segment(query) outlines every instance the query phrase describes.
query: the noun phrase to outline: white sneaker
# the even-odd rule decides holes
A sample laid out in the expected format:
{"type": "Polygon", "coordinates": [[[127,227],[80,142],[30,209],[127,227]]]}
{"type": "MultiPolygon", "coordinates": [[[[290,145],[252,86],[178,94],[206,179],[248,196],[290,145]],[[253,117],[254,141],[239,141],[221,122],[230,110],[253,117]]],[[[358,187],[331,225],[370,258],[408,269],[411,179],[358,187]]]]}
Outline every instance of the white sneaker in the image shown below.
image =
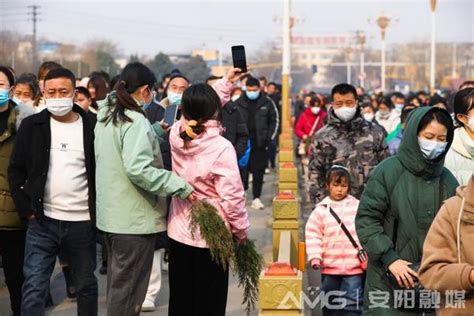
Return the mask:
{"type": "Polygon", "coordinates": [[[253,175],[251,174],[249,174],[248,178],[248,182],[251,183],[253,182],[253,175]]]}
{"type": "Polygon", "coordinates": [[[157,307],[156,309],[155,303],[147,299],[146,298],[144,302],[143,302],[141,311],[144,312],[151,312],[156,311],[157,307]]]}
{"type": "Polygon", "coordinates": [[[259,198],[257,198],[253,200],[251,207],[254,209],[259,210],[264,209],[265,206],[264,205],[259,198]]]}

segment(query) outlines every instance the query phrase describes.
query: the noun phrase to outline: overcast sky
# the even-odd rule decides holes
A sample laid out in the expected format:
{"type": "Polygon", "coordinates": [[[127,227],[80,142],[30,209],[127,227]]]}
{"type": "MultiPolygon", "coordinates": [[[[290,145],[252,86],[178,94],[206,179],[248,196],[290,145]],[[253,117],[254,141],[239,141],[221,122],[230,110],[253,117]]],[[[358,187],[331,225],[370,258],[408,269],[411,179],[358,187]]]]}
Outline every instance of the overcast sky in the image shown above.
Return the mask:
{"type": "MultiPolygon", "coordinates": [[[[282,30],[281,21],[277,21],[283,12],[283,2],[279,0],[217,0],[211,1],[191,0],[153,1],[73,0],[51,1],[11,0],[0,0],[0,29],[13,29],[26,34],[31,34],[32,30],[31,22],[28,22],[28,5],[35,4],[40,6],[39,13],[38,32],[39,36],[62,42],[83,43],[90,39],[103,38],[115,42],[125,56],[135,53],[151,56],[160,51],[167,53],[187,53],[196,48],[221,49],[226,53],[232,45],[243,44],[250,53],[262,48],[269,41],[278,37],[282,30]]],[[[302,20],[294,28],[294,34],[309,35],[340,34],[361,29],[366,31],[369,45],[375,46],[380,44],[380,35],[373,19],[383,12],[396,20],[387,30],[387,43],[414,41],[428,41],[430,37],[430,0],[367,0],[363,1],[351,0],[293,0],[292,5],[292,14],[302,20]]],[[[437,40],[441,42],[474,42],[474,0],[438,0],[437,17],[437,40]]]]}

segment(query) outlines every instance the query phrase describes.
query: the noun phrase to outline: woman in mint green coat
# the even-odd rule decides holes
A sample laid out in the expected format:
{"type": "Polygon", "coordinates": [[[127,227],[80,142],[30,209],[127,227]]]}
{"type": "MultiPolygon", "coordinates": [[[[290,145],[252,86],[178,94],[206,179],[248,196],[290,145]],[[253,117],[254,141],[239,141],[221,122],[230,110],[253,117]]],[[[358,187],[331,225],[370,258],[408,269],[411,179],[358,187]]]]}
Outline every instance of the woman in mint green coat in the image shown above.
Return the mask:
{"type": "Polygon", "coordinates": [[[97,200],[97,228],[105,232],[105,239],[108,252],[107,315],[119,316],[139,315],[146,293],[152,265],[156,234],[166,230],[166,197],[170,196],[192,200],[193,188],[177,175],[164,169],[157,136],[145,115],[143,106],[150,103],[153,98],[152,88],[156,80],[152,72],[141,63],[131,63],[126,66],[114,91],[99,105],[98,120],[95,130],[96,178],[97,200]]]}

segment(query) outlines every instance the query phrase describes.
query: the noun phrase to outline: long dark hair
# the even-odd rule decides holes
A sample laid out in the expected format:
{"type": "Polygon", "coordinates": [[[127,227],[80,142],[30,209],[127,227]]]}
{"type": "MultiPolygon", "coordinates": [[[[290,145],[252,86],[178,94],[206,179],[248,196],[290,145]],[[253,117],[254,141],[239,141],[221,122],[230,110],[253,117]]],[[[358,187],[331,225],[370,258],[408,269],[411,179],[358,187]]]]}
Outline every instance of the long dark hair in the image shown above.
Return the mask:
{"type": "Polygon", "coordinates": [[[103,77],[98,75],[93,75],[89,80],[87,87],[88,89],[90,86],[94,87],[95,91],[95,97],[93,100],[92,104],[91,104],[94,109],[97,109],[97,101],[105,99],[109,91],[107,82],[103,77]]]}
{"type": "MultiPolygon", "coordinates": [[[[187,120],[193,120],[198,123],[192,127],[193,132],[198,135],[205,131],[204,123],[212,119],[221,122],[222,120],[222,111],[219,97],[212,87],[202,83],[191,86],[184,91],[182,99],[182,115],[187,120]]],[[[192,140],[184,130],[179,136],[187,142],[192,140]]]]}
{"type": "Polygon", "coordinates": [[[112,121],[114,125],[118,125],[119,122],[133,122],[133,120],[124,113],[126,109],[140,113],[146,116],[144,110],[139,106],[131,95],[133,93],[140,87],[146,85],[151,89],[156,81],[156,77],[150,69],[141,63],[137,62],[133,62],[128,64],[123,70],[119,80],[115,88],[117,99],[112,115],[112,121]]]}

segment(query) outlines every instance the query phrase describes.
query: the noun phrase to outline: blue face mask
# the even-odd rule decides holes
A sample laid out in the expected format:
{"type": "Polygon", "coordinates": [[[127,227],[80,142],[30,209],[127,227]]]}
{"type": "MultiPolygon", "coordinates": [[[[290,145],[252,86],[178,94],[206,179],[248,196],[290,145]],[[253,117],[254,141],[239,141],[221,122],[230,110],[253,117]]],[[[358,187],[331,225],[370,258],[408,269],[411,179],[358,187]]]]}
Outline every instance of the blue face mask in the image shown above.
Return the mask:
{"type": "Polygon", "coordinates": [[[433,160],[437,158],[442,154],[445,152],[448,143],[446,142],[440,142],[428,140],[420,137],[418,139],[419,145],[424,157],[428,160],[433,160]]]}
{"type": "Polygon", "coordinates": [[[260,95],[260,91],[246,91],[246,93],[247,97],[251,100],[255,100],[258,99],[259,95],[260,95]]]}
{"type": "Polygon", "coordinates": [[[168,92],[167,98],[168,98],[170,105],[177,105],[181,104],[182,96],[182,94],[180,94],[173,92],[168,92]]]}
{"type": "Polygon", "coordinates": [[[9,94],[10,90],[8,89],[0,89],[0,106],[5,106],[7,105],[10,98],[9,99],[9,94]]]}

